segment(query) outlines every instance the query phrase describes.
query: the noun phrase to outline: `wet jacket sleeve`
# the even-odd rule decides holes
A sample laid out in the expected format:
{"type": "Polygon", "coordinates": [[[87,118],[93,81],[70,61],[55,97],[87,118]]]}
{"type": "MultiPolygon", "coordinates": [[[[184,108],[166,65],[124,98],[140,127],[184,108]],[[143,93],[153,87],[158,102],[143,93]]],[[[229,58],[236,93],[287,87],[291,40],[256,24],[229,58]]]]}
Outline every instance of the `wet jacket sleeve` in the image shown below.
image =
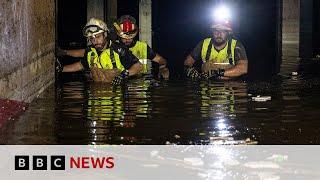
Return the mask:
{"type": "Polygon", "coordinates": [[[239,60],[247,60],[246,50],[245,49],[242,43],[238,41],[237,42],[235,49],[235,60],[236,64],[239,60]]]}
{"type": "Polygon", "coordinates": [[[137,57],[133,55],[131,51],[127,51],[129,52],[125,54],[125,56],[120,57],[121,64],[123,65],[125,69],[128,69],[133,65],[139,61],[137,57]]]}
{"type": "Polygon", "coordinates": [[[153,60],[156,56],[156,54],[153,50],[153,49],[148,46],[150,45],[147,45],[147,59],[153,60]]]}
{"type": "Polygon", "coordinates": [[[203,42],[202,40],[201,42],[199,42],[195,48],[194,48],[190,54],[192,58],[196,61],[201,61],[201,53],[203,42]]]}

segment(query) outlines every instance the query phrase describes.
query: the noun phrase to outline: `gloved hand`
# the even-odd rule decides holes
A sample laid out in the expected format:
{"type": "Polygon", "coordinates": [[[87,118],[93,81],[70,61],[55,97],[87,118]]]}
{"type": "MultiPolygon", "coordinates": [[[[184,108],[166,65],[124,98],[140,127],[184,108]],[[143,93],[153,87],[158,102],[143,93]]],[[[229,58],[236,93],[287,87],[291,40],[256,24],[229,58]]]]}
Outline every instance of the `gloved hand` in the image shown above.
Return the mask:
{"type": "Polygon", "coordinates": [[[124,44],[114,41],[113,41],[111,45],[111,47],[115,52],[119,54],[119,56],[124,56],[128,53],[128,49],[124,44]]]}
{"type": "Polygon", "coordinates": [[[117,40],[118,36],[116,31],[113,25],[110,27],[113,27],[109,29],[108,36],[107,36],[109,40],[112,40],[110,41],[115,42],[117,40]]]}
{"type": "Polygon", "coordinates": [[[209,73],[203,72],[201,74],[201,78],[207,80],[211,77],[210,76],[209,73]]]}
{"type": "Polygon", "coordinates": [[[224,76],[225,70],[224,69],[220,69],[220,68],[216,70],[212,70],[211,73],[211,77],[219,78],[224,76]]]}
{"type": "Polygon", "coordinates": [[[129,71],[127,70],[123,70],[125,71],[122,71],[120,75],[116,76],[112,81],[111,84],[114,85],[118,85],[122,84],[125,80],[127,80],[129,76],[129,71]]]}
{"type": "Polygon", "coordinates": [[[201,76],[197,70],[192,67],[190,67],[186,69],[186,73],[187,77],[191,78],[192,80],[196,80],[201,78],[201,76]]]}
{"type": "Polygon", "coordinates": [[[56,56],[58,57],[62,57],[67,55],[67,50],[64,50],[59,47],[57,47],[56,50],[56,56]]]}
{"type": "Polygon", "coordinates": [[[163,65],[159,67],[159,73],[158,77],[161,78],[165,79],[166,80],[170,79],[169,78],[170,72],[168,68],[164,65],[163,65]]]}

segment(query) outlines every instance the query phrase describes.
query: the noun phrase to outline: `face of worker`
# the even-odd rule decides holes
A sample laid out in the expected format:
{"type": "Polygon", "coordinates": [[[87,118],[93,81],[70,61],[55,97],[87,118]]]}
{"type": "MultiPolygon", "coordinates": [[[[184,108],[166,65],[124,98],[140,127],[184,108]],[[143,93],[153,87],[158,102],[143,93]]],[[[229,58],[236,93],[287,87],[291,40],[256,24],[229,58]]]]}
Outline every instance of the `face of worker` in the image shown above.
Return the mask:
{"type": "Polygon", "coordinates": [[[133,40],[133,38],[127,39],[121,38],[122,43],[126,45],[126,46],[130,46],[132,44],[133,40]]]}
{"type": "Polygon", "coordinates": [[[101,51],[103,50],[105,46],[107,41],[106,40],[105,35],[104,37],[104,33],[100,33],[96,35],[89,38],[90,42],[91,42],[93,47],[98,50],[101,51]]]}
{"type": "Polygon", "coordinates": [[[227,42],[228,34],[228,32],[224,30],[222,30],[214,29],[213,32],[213,36],[214,44],[219,45],[221,45],[227,42]]]}

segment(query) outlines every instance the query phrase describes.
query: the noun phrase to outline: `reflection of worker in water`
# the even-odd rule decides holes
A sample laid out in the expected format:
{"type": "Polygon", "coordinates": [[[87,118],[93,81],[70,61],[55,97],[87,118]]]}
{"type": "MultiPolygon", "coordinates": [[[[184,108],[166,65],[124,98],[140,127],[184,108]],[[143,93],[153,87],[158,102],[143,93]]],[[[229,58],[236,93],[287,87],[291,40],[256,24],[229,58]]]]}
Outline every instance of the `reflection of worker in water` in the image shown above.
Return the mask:
{"type": "Polygon", "coordinates": [[[146,42],[141,41],[134,39],[137,35],[138,31],[138,27],[135,18],[129,15],[125,15],[120,17],[117,21],[117,27],[115,27],[121,43],[128,47],[131,52],[138,58],[143,65],[143,68],[142,73],[147,73],[150,68],[149,69],[147,60],[150,60],[154,62],[159,64],[159,76],[161,76],[166,79],[169,78],[169,71],[167,67],[166,68],[167,63],[166,59],[165,59],[157,53],[152,50],[146,42]]]}
{"type": "Polygon", "coordinates": [[[91,72],[92,78],[96,81],[108,82],[112,81],[112,83],[116,85],[122,83],[130,76],[136,75],[140,71],[142,67],[137,58],[128,51],[119,43],[113,41],[111,42],[108,36],[108,32],[109,30],[105,22],[99,19],[91,18],[86,25],[83,30],[84,36],[86,36],[91,44],[92,45],[88,49],[70,50],[63,50],[59,49],[57,53],[59,55],[68,55],[74,57],[86,57],[82,61],[74,63],[73,64],[64,66],[65,67],[58,66],[57,70],[64,72],[73,72],[83,70],[90,70],[91,72]]]}
{"type": "Polygon", "coordinates": [[[200,92],[201,98],[201,115],[203,118],[212,120],[212,128],[214,133],[210,135],[214,138],[210,138],[211,143],[216,143],[220,140],[223,140],[225,144],[231,141],[234,143],[234,138],[238,130],[241,131],[243,127],[237,125],[233,120],[237,119],[236,116],[240,113],[246,114],[246,105],[238,102],[242,99],[247,99],[247,88],[245,83],[238,82],[232,81],[227,81],[220,83],[215,82],[213,83],[209,83],[204,86],[201,86],[200,92]]]}
{"type": "Polygon", "coordinates": [[[124,112],[123,103],[123,93],[119,87],[115,89],[111,86],[107,86],[102,84],[91,84],[90,89],[88,96],[88,105],[87,109],[88,113],[88,119],[93,120],[112,120],[119,121],[123,119],[124,112]]]}
{"type": "Polygon", "coordinates": [[[217,14],[211,27],[212,29],[212,37],[203,40],[195,47],[191,53],[186,59],[184,63],[186,67],[186,73],[188,77],[193,79],[208,78],[212,77],[222,79],[228,79],[238,77],[247,73],[247,69],[248,65],[246,53],[244,46],[237,40],[233,39],[232,34],[232,30],[228,13],[227,9],[223,8],[223,9],[215,10],[217,14]],[[193,66],[197,64],[202,66],[197,69],[193,66]],[[199,73],[200,70],[203,73],[199,73]]]}
{"type": "MultiPolygon", "coordinates": [[[[121,140],[116,131],[125,128],[132,128],[136,126],[136,122],[138,117],[145,116],[147,115],[148,106],[148,102],[146,102],[146,97],[143,90],[141,90],[145,88],[143,83],[139,89],[136,85],[132,85],[133,89],[131,89],[131,82],[129,82],[128,86],[124,87],[116,86],[118,87],[109,86],[104,84],[96,83],[91,83],[87,96],[87,102],[85,107],[86,113],[86,119],[88,119],[88,127],[93,130],[89,131],[91,137],[95,137],[90,140],[93,142],[98,143],[98,141],[108,142],[114,140],[121,141],[126,143],[135,141],[136,137],[129,134],[131,133],[121,135],[121,140]],[[139,91],[133,88],[135,87],[141,91],[139,91]]],[[[139,79],[133,83],[137,83],[139,81],[146,82],[140,79],[139,79]]]]}

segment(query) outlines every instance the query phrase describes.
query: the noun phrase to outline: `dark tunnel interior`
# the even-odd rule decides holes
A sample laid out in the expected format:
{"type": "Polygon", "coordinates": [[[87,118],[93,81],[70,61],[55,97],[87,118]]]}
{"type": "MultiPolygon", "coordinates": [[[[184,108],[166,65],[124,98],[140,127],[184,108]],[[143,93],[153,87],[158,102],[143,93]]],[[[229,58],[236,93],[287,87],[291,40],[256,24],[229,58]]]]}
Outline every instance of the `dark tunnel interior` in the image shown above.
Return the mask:
{"type": "MultiPolygon", "coordinates": [[[[200,40],[210,36],[210,29],[209,27],[211,10],[216,1],[208,0],[197,1],[191,0],[177,0],[169,2],[158,0],[152,1],[152,33],[153,49],[168,60],[170,69],[174,76],[180,76],[183,71],[183,62],[185,58],[200,40]]],[[[260,77],[266,77],[278,73],[280,68],[281,62],[281,1],[277,0],[251,0],[250,2],[238,0],[232,4],[234,19],[233,25],[236,38],[240,40],[244,45],[246,49],[249,62],[249,76],[260,77]]],[[[69,48],[85,47],[86,43],[86,39],[82,36],[82,29],[86,22],[87,17],[86,12],[86,0],[67,0],[69,1],[58,0],[58,19],[57,23],[58,27],[58,46],[69,48]]],[[[139,22],[139,0],[134,0],[130,1],[124,0],[117,0],[118,5],[117,13],[118,17],[125,14],[129,14],[135,17],[139,22]]],[[[315,39],[319,39],[320,22],[313,26],[314,33],[313,41],[313,54],[317,53],[319,49],[319,42],[315,39]]],[[[314,11],[313,21],[319,22],[319,12],[314,11]]],[[[317,0],[314,5],[314,8],[319,8],[320,4],[317,0]]]]}

